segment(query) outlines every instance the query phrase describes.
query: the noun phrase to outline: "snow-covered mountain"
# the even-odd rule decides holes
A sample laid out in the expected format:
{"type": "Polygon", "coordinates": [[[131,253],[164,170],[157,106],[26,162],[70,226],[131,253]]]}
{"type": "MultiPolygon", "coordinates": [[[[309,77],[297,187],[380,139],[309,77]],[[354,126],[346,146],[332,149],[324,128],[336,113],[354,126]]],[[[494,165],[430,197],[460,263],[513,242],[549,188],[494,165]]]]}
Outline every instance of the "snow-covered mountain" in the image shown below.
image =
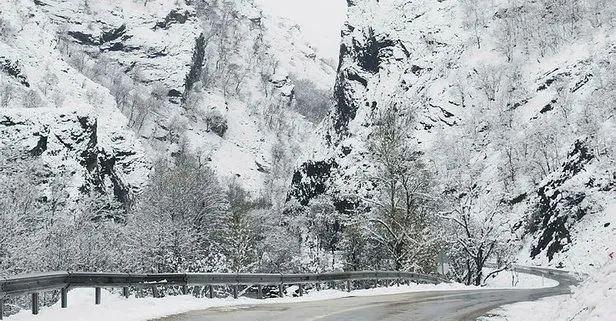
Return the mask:
{"type": "MultiPolygon", "coordinates": [[[[348,20],[343,29],[338,72],[305,43],[296,25],[265,15],[250,1],[212,1],[14,0],[0,3],[0,124],[2,148],[29,151],[55,172],[68,172],[75,192],[89,183],[111,192],[120,200],[146,186],[154,159],[170,159],[186,150],[217,172],[222,180],[239,180],[249,191],[282,201],[292,180],[290,198],[305,206],[323,201],[321,195],[330,196],[333,208],[347,218],[373,212],[383,192],[378,159],[388,152],[374,146],[388,113],[402,120],[400,137],[406,142],[402,149],[420,173],[428,172],[430,211],[443,217],[454,203],[466,198],[475,205],[460,210],[481,213],[498,211],[502,230],[519,251],[518,261],[592,270],[614,251],[611,239],[616,223],[605,209],[613,205],[616,182],[614,159],[614,66],[613,5],[597,6],[598,1],[565,1],[557,6],[549,1],[460,1],[348,0],[348,20]],[[330,89],[335,81],[333,108],[316,130],[297,102],[300,93],[309,98],[330,89]],[[303,162],[290,179],[298,158],[303,162]]],[[[340,225],[326,221],[327,232],[340,233],[340,225]]],[[[337,234],[330,247],[334,257],[339,239],[337,234]]],[[[483,227],[497,224],[492,221],[478,221],[483,227]]],[[[297,214],[292,201],[288,213],[297,214]]]]}
{"type": "Polygon", "coordinates": [[[333,87],[335,72],[304,40],[298,28],[289,22],[265,15],[250,1],[200,1],[48,0],[42,1],[17,0],[0,2],[0,114],[3,120],[3,144],[31,147],[28,143],[37,137],[47,137],[51,147],[56,132],[84,131],[73,136],[92,135],[92,140],[87,146],[65,141],[66,149],[52,147],[41,151],[52,166],[69,166],[75,181],[88,180],[94,167],[106,173],[132,193],[137,192],[147,183],[152,160],[170,158],[180,150],[189,148],[202,161],[217,171],[222,179],[237,179],[253,192],[260,192],[271,179],[273,168],[281,165],[272,160],[272,151],[283,140],[285,153],[311,135],[313,125],[294,109],[294,85],[290,78],[307,80],[322,91],[333,87]],[[190,98],[187,92],[187,76],[197,64],[210,84],[203,84],[190,98]],[[95,164],[87,163],[75,156],[86,152],[95,164]],[[200,46],[204,52],[200,61],[193,61],[200,46]],[[26,121],[19,127],[12,127],[15,119],[26,121]],[[205,43],[198,44],[200,35],[205,43]]]}
{"type": "MultiPolygon", "coordinates": [[[[388,109],[413,120],[410,138],[433,177],[437,202],[443,205],[453,186],[463,180],[471,182],[468,189],[479,194],[478,202],[496,204],[505,214],[509,230],[523,247],[517,261],[591,271],[607,260],[614,251],[615,217],[604,210],[613,204],[616,188],[615,143],[616,123],[613,99],[613,67],[616,42],[612,28],[613,6],[597,7],[597,1],[562,1],[557,4],[546,1],[463,1],[349,0],[348,20],[344,28],[335,93],[336,105],[322,126],[322,141],[294,176],[292,196],[305,206],[321,194],[330,195],[339,212],[355,214],[370,211],[378,195],[374,181],[376,171],[374,157],[370,149],[381,114],[388,109]]],[[[460,190],[459,199],[466,197],[460,190]]]]}

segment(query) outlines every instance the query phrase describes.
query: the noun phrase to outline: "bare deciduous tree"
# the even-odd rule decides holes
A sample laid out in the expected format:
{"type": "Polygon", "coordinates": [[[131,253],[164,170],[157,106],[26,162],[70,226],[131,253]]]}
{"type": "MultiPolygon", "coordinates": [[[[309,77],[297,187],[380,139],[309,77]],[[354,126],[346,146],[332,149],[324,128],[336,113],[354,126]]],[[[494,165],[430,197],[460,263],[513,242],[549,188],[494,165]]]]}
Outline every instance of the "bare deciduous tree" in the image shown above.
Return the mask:
{"type": "Polygon", "coordinates": [[[435,260],[439,245],[438,237],[434,234],[436,218],[430,214],[430,178],[420,159],[421,154],[412,144],[409,130],[411,122],[408,116],[399,105],[393,104],[379,115],[369,148],[373,154],[377,170],[373,179],[378,187],[380,197],[367,201],[375,209],[368,215],[366,228],[369,236],[386,250],[393,263],[391,267],[397,270],[431,271],[436,265],[435,260]]]}
{"type": "Polygon", "coordinates": [[[441,155],[447,155],[437,161],[443,197],[440,199],[445,205],[440,215],[449,222],[446,233],[449,245],[448,251],[455,278],[467,284],[481,285],[483,278],[482,270],[487,260],[504,244],[508,241],[508,226],[505,214],[507,209],[497,188],[482,181],[481,176],[486,167],[485,160],[474,153],[476,149],[472,140],[467,136],[450,141],[446,140],[439,146],[441,155]]]}

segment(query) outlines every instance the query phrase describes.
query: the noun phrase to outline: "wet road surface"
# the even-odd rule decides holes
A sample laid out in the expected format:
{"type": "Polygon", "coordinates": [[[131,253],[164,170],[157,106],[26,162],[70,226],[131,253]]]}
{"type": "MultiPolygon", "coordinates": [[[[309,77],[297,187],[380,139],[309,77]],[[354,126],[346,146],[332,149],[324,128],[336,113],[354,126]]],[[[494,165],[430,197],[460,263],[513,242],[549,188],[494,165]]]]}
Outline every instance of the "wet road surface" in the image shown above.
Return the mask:
{"type": "Polygon", "coordinates": [[[367,297],[351,297],[333,300],[297,303],[245,306],[223,307],[185,313],[161,319],[159,321],[224,321],[239,320],[262,321],[280,320],[289,321],[421,321],[461,321],[474,320],[478,317],[502,305],[523,301],[532,301],[544,297],[570,293],[569,286],[578,283],[575,278],[566,273],[558,272],[550,272],[550,277],[560,282],[559,286],[551,288],[533,289],[525,289],[454,291],[421,292],[367,297]]]}

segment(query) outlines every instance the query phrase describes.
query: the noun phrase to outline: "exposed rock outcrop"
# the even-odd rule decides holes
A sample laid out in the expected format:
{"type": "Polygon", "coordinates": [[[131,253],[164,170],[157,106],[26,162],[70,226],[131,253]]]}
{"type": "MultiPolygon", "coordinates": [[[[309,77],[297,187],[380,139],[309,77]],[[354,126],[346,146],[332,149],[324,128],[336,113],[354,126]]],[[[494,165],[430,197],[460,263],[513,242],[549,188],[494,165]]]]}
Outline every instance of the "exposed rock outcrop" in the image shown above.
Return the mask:
{"type": "Polygon", "coordinates": [[[0,109],[0,148],[26,152],[33,157],[40,158],[43,164],[52,175],[65,178],[69,193],[75,198],[80,197],[80,193],[95,191],[101,193],[112,193],[118,201],[129,206],[135,193],[140,191],[147,179],[150,168],[149,161],[130,132],[125,132],[126,137],[116,135],[108,140],[100,137],[108,134],[99,132],[97,119],[86,110],[82,111],[67,109],[0,109]]]}

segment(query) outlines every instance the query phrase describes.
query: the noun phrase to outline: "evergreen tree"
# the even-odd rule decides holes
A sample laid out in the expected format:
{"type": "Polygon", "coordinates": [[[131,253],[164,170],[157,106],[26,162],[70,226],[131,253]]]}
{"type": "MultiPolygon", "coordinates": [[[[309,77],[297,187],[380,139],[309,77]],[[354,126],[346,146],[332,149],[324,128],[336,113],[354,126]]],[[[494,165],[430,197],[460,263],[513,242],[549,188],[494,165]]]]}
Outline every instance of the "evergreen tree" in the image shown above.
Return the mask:
{"type": "Polygon", "coordinates": [[[203,32],[197,37],[193,51],[191,62],[191,66],[189,71],[185,78],[185,89],[183,97],[183,101],[185,101],[193,87],[195,83],[200,82],[201,74],[205,58],[205,38],[203,32]]]}

